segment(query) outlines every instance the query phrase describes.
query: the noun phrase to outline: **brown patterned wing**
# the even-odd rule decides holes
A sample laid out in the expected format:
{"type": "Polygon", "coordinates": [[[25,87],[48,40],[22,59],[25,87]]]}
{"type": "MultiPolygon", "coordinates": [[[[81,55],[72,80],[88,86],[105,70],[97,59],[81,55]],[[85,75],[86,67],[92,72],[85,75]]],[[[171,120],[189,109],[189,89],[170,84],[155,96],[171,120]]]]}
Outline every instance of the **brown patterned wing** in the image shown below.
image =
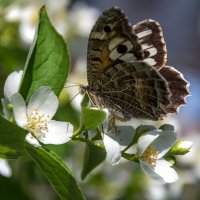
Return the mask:
{"type": "Polygon", "coordinates": [[[138,118],[156,120],[160,120],[164,118],[167,114],[164,108],[170,104],[169,98],[171,93],[170,92],[167,83],[157,70],[145,62],[139,61],[134,62],[124,63],[119,63],[112,66],[113,67],[108,68],[101,73],[101,79],[95,82],[93,90],[87,90],[91,95],[96,97],[93,100],[96,105],[100,105],[107,108],[115,117],[123,121],[127,121],[131,118],[138,118]]]}
{"type": "Polygon", "coordinates": [[[127,61],[142,60],[144,56],[140,45],[137,37],[135,33],[133,33],[131,25],[129,25],[127,18],[124,14],[119,8],[114,7],[103,12],[100,16],[92,29],[89,39],[88,45],[87,68],[88,84],[91,85],[99,78],[99,73],[104,70],[111,65],[116,64],[122,61],[127,61]]]}
{"type": "Polygon", "coordinates": [[[185,99],[185,97],[191,94],[189,91],[189,82],[182,76],[184,75],[174,68],[169,66],[166,66],[159,71],[163,77],[167,80],[169,86],[170,92],[171,90],[172,95],[170,99],[171,100],[171,104],[166,106],[165,110],[166,110],[167,113],[176,113],[179,111],[179,107],[186,104],[185,99]]]}
{"type": "Polygon", "coordinates": [[[144,61],[148,62],[149,64],[153,66],[157,69],[160,69],[165,66],[167,59],[167,53],[166,46],[163,35],[162,29],[159,23],[156,21],[149,19],[147,20],[145,20],[133,26],[133,30],[136,34],[138,38],[144,52],[144,61]]]}

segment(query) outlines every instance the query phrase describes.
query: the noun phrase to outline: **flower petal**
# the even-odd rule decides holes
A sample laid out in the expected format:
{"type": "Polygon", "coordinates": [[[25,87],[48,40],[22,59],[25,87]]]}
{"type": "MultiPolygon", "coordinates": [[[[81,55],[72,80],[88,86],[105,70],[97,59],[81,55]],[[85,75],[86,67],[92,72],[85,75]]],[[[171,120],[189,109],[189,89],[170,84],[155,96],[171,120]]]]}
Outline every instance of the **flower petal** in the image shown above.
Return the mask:
{"type": "Polygon", "coordinates": [[[10,103],[6,98],[2,98],[1,100],[3,109],[4,117],[8,120],[10,120],[11,116],[12,118],[12,114],[11,110],[8,109],[8,104],[10,103]]]}
{"type": "Polygon", "coordinates": [[[169,162],[163,158],[161,158],[157,160],[156,163],[157,165],[161,165],[171,167],[172,165],[173,164],[169,162]]]}
{"type": "Polygon", "coordinates": [[[152,179],[157,180],[163,182],[163,180],[156,172],[155,174],[154,167],[145,162],[141,160],[140,161],[140,165],[142,169],[146,175],[151,177],[152,179]]]}
{"type": "Polygon", "coordinates": [[[20,83],[22,78],[23,71],[22,70],[20,71],[16,71],[11,73],[7,78],[5,82],[4,89],[4,96],[10,101],[11,101],[11,97],[16,93],[18,92],[20,83]]]}
{"type": "Polygon", "coordinates": [[[176,132],[172,131],[160,131],[159,137],[157,139],[152,142],[150,146],[155,149],[159,152],[158,157],[158,159],[164,156],[171,148],[175,143],[177,139],[177,135],[176,132]]]}
{"type": "Polygon", "coordinates": [[[138,141],[137,146],[137,153],[140,155],[142,155],[148,146],[155,140],[159,137],[159,131],[155,130],[154,131],[150,131],[141,136],[138,141]]]}
{"type": "Polygon", "coordinates": [[[34,138],[30,132],[28,135],[27,133],[25,140],[26,138],[26,141],[36,147],[37,147],[41,146],[37,139],[34,138]]]}
{"type": "Polygon", "coordinates": [[[15,120],[18,126],[25,128],[24,127],[26,126],[27,122],[26,105],[24,100],[22,96],[18,93],[14,94],[11,100],[11,101],[13,105],[13,112],[15,120]]]}
{"type": "Polygon", "coordinates": [[[6,177],[11,177],[12,176],[12,172],[10,167],[7,161],[3,159],[0,159],[0,174],[6,177]]]}
{"type": "Polygon", "coordinates": [[[48,132],[46,133],[44,138],[40,139],[41,142],[45,144],[62,144],[68,142],[70,140],[73,133],[73,126],[69,123],[65,122],[61,122],[53,120],[52,120],[48,122],[48,132]]]}
{"type": "Polygon", "coordinates": [[[107,153],[107,160],[113,165],[119,164],[118,163],[121,157],[121,148],[120,144],[109,136],[110,135],[104,134],[103,137],[103,144],[104,142],[105,149],[107,153]]]}
{"type": "Polygon", "coordinates": [[[171,167],[171,163],[170,163],[165,160],[165,163],[163,160],[160,162],[158,161],[154,170],[155,170],[155,174],[156,172],[161,178],[162,176],[163,181],[167,183],[169,183],[176,182],[179,178],[177,172],[171,167]]]}
{"type": "Polygon", "coordinates": [[[115,132],[115,128],[112,132],[111,134],[110,132],[106,135],[108,135],[114,140],[120,144],[120,145],[125,147],[131,143],[129,142],[132,142],[134,134],[135,129],[131,126],[116,126],[116,131],[118,133],[113,133],[114,130],[115,132]]]}
{"type": "Polygon", "coordinates": [[[171,167],[170,168],[170,164],[166,164],[162,165],[157,164],[155,168],[150,165],[149,164],[145,162],[140,160],[141,167],[145,174],[149,176],[155,180],[166,183],[171,183],[177,181],[179,177],[178,176],[175,170],[171,167]]]}
{"type": "Polygon", "coordinates": [[[44,114],[45,115],[49,115],[50,119],[54,116],[58,107],[58,99],[57,97],[51,89],[52,88],[45,86],[43,86],[36,90],[36,91],[30,98],[29,102],[28,103],[27,111],[28,115],[33,111],[31,110],[36,110],[44,114]]]}

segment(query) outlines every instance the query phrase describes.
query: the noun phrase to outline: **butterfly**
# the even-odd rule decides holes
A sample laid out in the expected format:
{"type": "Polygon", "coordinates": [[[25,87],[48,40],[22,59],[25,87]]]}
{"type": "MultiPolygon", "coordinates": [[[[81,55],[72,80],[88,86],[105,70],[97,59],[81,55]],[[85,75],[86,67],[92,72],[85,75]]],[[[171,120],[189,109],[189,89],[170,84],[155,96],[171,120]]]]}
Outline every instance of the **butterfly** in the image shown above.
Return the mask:
{"type": "Polygon", "coordinates": [[[190,94],[189,89],[189,84],[180,72],[174,68],[169,66],[165,66],[167,59],[167,53],[165,41],[164,41],[162,29],[158,22],[151,20],[145,20],[133,26],[129,24],[128,20],[124,13],[118,7],[112,7],[101,14],[92,29],[89,37],[87,59],[87,72],[88,86],[81,86],[81,93],[87,93],[93,104],[99,108],[107,108],[113,116],[122,121],[126,121],[132,118],[136,118],[154,120],[162,120],[170,113],[177,113],[180,105],[186,104],[185,97],[190,94]]]}

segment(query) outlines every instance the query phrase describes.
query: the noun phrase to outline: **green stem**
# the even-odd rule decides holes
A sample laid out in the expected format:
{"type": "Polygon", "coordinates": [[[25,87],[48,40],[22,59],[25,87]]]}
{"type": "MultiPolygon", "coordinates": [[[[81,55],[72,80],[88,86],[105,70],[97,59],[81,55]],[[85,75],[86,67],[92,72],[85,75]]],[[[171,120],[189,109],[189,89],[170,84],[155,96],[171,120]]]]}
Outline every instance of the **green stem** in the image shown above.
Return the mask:
{"type": "Polygon", "coordinates": [[[82,133],[83,129],[84,131],[83,123],[81,123],[80,127],[73,133],[72,138],[73,140],[75,138],[82,133]]]}
{"type": "Polygon", "coordinates": [[[139,156],[136,154],[130,154],[122,152],[122,157],[128,160],[136,162],[139,162],[139,156]]]}
{"type": "Polygon", "coordinates": [[[101,148],[105,148],[103,147],[105,146],[100,143],[95,141],[92,141],[88,139],[78,136],[74,137],[72,137],[72,140],[77,141],[78,141],[90,144],[101,148]]]}

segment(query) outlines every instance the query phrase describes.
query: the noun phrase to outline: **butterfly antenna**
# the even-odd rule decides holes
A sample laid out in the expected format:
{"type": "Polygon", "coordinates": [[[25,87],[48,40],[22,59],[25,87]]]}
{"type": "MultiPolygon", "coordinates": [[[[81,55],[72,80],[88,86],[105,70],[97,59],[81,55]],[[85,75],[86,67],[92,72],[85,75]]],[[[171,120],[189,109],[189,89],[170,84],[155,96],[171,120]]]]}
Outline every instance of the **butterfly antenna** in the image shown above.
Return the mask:
{"type": "Polygon", "coordinates": [[[86,91],[87,96],[88,95],[90,103],[91,103],[93,107],[96,107],[94,102],[91,98],[87,90],[86,91]]]}
{"type": "Polygon", "coordinates": [[[68,133],[69,125],[69,121],[67,124],[67,131],[68,133]]]}
{"type": "Polygon", "coordinates": [[[104,128],[103,123],[101,123],[102,135],[102,139],[103,139],[105,132],[104,133],[104,128]]]}
{"type": "Polygon", "coordinates": [[[69,102],[70,103],[80,94],[80,90],[76,95],[71,98],[69,102]]]}

